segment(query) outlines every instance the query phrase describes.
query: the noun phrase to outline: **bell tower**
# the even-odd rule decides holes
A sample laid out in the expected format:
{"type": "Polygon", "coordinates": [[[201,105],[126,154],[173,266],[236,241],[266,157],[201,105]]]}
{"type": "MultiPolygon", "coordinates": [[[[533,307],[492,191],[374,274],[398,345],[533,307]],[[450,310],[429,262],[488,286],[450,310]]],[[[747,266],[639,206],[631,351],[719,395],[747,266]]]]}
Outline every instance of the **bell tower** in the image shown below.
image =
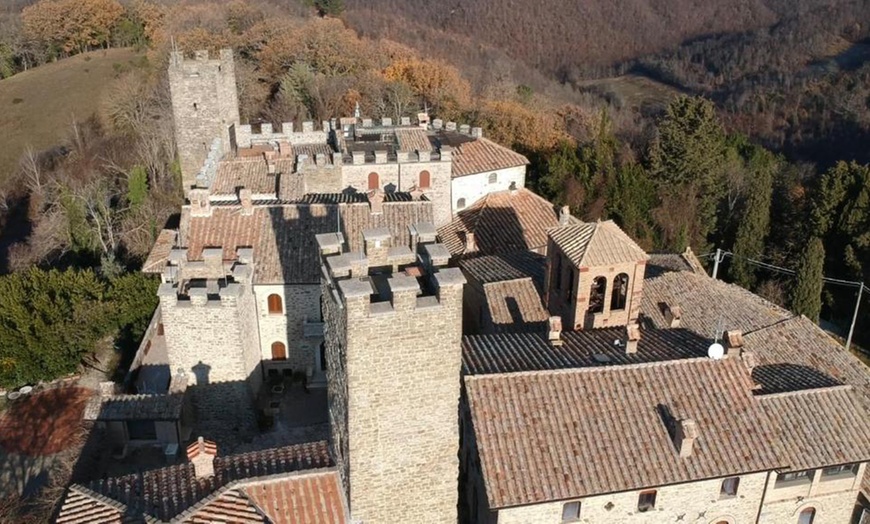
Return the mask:
{"type": "Polygon", "coordinates": [[[641,302],[644,274],[648,255],[612,221],[566,225],[550,231],[548,242],[546,294],[546,304],[551,314],[561,316],[566,329],[589,329],[627,325],[637,320],[641,302]]]}

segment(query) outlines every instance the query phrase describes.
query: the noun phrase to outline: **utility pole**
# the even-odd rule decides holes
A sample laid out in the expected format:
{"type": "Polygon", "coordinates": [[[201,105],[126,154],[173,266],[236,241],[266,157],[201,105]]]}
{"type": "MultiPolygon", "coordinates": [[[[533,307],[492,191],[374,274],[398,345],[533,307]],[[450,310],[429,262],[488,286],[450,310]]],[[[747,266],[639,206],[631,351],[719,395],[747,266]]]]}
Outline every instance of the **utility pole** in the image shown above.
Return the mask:
{"type": "Polygon", "coordinates": [[[854,312],[852,321],[846,342],[845,347],[847,351],[850,349],[851,342],[858,315],[859,310],[861,302],[864,284],[860,282],[858,296],[854,312]]]}
{"type": "Polygon", "coordinates": [[[721,258],[721,250],[722,249],[718,248],[716,249],[714,265],[713,269],[712,276],[713,279],[717,279],[718,269],[719,269],[719,265],[721,258]]]}

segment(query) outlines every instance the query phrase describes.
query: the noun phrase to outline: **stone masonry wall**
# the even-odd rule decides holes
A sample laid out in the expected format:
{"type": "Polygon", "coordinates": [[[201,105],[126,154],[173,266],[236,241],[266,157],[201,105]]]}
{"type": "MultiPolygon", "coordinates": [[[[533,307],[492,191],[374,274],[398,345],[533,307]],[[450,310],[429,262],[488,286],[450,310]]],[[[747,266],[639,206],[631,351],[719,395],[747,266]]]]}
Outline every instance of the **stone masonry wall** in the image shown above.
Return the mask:
{"type": "Polygon", "coordinates": [[[197,52],[197,59],[183,59],[180,54],[173,54],[170,60],[169,77],[177,147],[181,165],[183,185],[185,193],[194,185],[196,175],[202,167],[211,146],[215,138],[221,138],[225,151],[230,143],[229,128],[240,123],[232,50],[222,50],[219,59],[210,59],[206,52],[197,52]]]}
{"type": "Polygon", "coordinates": [[[414,292],[401,299],[392,310],[369,313],[368,296],[345,298],[347,325],[346,339],[348,444],[349,459],[350,505],[352,517],[367,524],[406,522],[455,523],[457,518],[458,484],[458,415],[462,297],[462,284],[442,287],[439,293],[439,303],[415,306],[414,292]]]}
{"type": "Polygon", "coordinates": [[[321,287],[323,301],[325,328],[324,337],[326,345],[328,396],[331,447],[348,500],[350,500],[350,464],[349,460],[348,395],[347,361],[346,357],[347,321],[346,311],[334,290],[324,281],[321,287]]]}
{"type": "MultiPolygon", "coordinates": [[[[757,473],[741,476],[737,496],[720,498],[722,478],[664,487],[657,489],[655,509],[644,512],[637,512],[639,490],[578,499],[581,503],[580,523],[645,524],[681,523],[690,524],[716,524],[723,521],[729,524],[743,524],[755,522],[764,490],[767,473],[757,473]]],[[[564,502],[556,502],[498,510],[497,524],[549,524],[561,522],[564,502]]],[[[776,522],[786,523],[792,520],[781,520],[776,522]]]]}
{"type": "Polygon", "coordinates": [[[321,339],[305,339],[304,334],[304,324],[306,319],[313,322],[320,322],[320,285],[255,285],[257,316],[259,324],[260,341],[259,356],[264,360],[272,360],[272,342],[283,342],[287,350],[286,366],[296,371],[305,371],[309,368],[315,369],[316,365],[315,357],[321,339]],[[280,314],[269,313],[268,297],[273,294],[277,294],[282,298],[283,310],[280,314]]]}

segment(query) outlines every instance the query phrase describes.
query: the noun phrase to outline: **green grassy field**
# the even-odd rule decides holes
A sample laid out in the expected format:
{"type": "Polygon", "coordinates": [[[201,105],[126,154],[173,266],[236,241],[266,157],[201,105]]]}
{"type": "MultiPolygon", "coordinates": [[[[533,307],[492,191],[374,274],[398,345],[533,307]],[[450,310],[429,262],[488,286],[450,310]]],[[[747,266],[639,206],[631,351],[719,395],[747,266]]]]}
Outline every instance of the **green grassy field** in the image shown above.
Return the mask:
{"type": "Polygon", "coordinates": [[[0,184],[16,169],[21,154],[28,145],[38,150],[48,148],[60,143],[67,133],[73,119],[84,120],[99,109],[101,95],[120,71],[134,67],[141,55],[130,49],[110,49],[83,54],[41,66],[0,81],[0,135],[2,142],[0,149],[0,184]]]}

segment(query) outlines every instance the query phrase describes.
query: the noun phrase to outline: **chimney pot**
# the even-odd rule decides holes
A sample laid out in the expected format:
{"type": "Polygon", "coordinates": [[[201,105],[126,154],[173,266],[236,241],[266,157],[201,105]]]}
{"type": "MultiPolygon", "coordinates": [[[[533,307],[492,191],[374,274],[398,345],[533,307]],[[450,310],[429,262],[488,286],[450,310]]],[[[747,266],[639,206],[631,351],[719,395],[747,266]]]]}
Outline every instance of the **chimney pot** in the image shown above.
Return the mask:
{"type": "Polygon", "coordinates": [[[383,205],[385,194],[378,189],[368,192],[368,198],[370,205],[370,214],[379,214],[383,212],[383,205]]]}
{"type": "Polygon", "coordinates": [[[678,421],[675,437],[675,444],[679,452],[679,456],[683,459],[692,455],[694,443],[698,435],[697,425],[693,419],[683,419],[678,421]]]}
{"type": "Polygon", "coordinates": [[[664,313],[665,319],[667,323],[669,328],[678,328],[680,325],[682,313],[679,306],[670,307],[672,306],[666,306],[664,313]]]}
{"type": "Polygon", "coordinates": [[[217,453],[217,447],[215,443],[207,440],[200,436],[197,441],[188,446],[187,451],[188,458],[193,465],[196,478],[201,479],[215,476],[214,465],[214,460],[217,453]]]}
{"type": "Polygon", "coordinates": [[[470,231],[465,231],[465,248],[464,253],[472,253],[478,250],[476,243],[475,233],[470,231]]]}
{"type": "Polygon", "coordinates": [[[189,193],[188,197],[191,204],[191,217],[209,217],[212,213],[208,190],[204,189],[192,189],[189,193]]]}
{"type": "Polygon", "coordinates": [[[560,208],[559,223],[561,227],[568,224],[570,217],[570,207],[566,205],[560,208]]]}
{"type": "Polygon", "coordinates": [[[548,320],[548,339],[551,345],[556,346],[561,346],[562,344],[561,334],[562,330],[562,320],[560,316],[550,316],[548,320]]]}
{"type": "Polygon", "coordinates": [[[242,208],[242,215],[249,216],[253,214],[253,197],[251,189],[247,188],[241,188],[239,191],[239,198],[242,208]]]}
{"type": "Polygon", "coordinates": [[[631,323],[625,326],[626,346],[626,354],[632,354],[636,353],[641,334],[639,326],[637,323],[631,323]]]}
{"type": "Polygon", "coordinates": [[[741,330],[727,330],[725,336],[726,356],[735,356],[739,355],[744,344],[742,332],[741,330]]]}

